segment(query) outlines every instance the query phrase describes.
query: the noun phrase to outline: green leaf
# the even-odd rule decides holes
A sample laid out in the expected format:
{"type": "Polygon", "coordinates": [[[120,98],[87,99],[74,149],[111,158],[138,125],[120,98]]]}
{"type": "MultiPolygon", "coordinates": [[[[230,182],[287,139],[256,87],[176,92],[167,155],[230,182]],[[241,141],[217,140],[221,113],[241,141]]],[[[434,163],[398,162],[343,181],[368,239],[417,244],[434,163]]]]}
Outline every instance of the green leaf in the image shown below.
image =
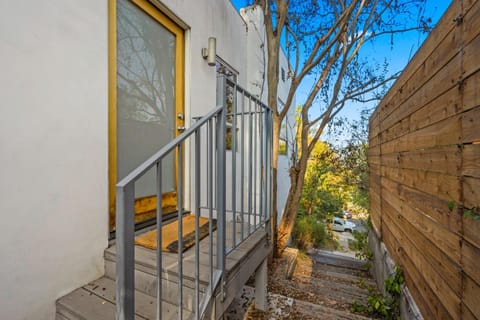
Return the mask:
{"type": "Polygon", "coordinates": [[[480,215],[475,215],[473,218],[473,220],[476,220],[480,219],[480,215]]]}
{"type": "Polygon", "coordinates": [[[455,202],[453,201],[449,201],[448,203],[448,207],[450,211],[454,211],[453,210],[455,206],[455,202]]]}
{"type": "Polygon", "coordinates": [[[380,306],[380,302],[378,301],[376,301],[375,306],[374,305],[375,309],[377,309],[378,310],[380,306]]]}
{"type": "Polygon", "coordinates": [[[467,218],[471,216],[472,214],[472,210],[469,210],[465,212],[463,216],[465,218],[467,218]]]}

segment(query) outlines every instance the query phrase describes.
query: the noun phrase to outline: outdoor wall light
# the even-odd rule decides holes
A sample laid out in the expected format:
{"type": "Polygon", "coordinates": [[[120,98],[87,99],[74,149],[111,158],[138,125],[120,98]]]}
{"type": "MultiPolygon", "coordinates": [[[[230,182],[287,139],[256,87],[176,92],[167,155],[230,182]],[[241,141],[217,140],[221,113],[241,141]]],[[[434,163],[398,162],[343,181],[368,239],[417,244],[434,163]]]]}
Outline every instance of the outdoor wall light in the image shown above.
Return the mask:
{"type": "Polygon", "coordinates": [[[217,65],[216,64],[216,38],[214,37],[209,37],[208,40],[208,48],[202,48],[202,54],[203,58],[207,60],[208,65],[213,66],[217,65]]]}

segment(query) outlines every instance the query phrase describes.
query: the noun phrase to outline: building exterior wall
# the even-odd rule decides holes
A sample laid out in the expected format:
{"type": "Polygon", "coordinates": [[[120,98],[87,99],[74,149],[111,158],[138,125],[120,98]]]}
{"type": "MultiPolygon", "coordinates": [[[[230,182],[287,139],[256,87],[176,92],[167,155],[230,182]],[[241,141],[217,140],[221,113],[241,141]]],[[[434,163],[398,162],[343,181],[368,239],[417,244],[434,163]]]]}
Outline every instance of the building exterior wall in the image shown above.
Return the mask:
{"type": "MultiPolygon", "coordinates": [[[[292,157],[296,152],[296,144],[295,140],[296,128],[295,112],[296,102],[295,98],[294,98],[283,122],[281,131],[280,138],[284,140],[287,146],[286,155],[279,155],[277,172],[278,176],[277,193],[277,208],[278,220],[279,222],[283,214],[289,190],[290,190],[290,181],[289,170],[292,165],[292,157]]],[[[291,79],[288,75],[289,67],[289,63],[286,55],[284,51],[280,49],[279,62],[280,67],[279,69],[280,75],[279,75],[278,98],[279,107],[286,102],[291,83],[291,79]],[[282,78],[282,71],[284,76],[282,78]]]]}
{"type": "Polygon", "coordinates": [[[0,319],[54,319],[55,299],[103,274],[103,251],[107,244],[108,227],[107,108],[107,5],[105,1],[87,0],[82,2],[67,0],[49,0],[40,2],[0,2],[0,91],[2,115],[0,119],[0,211],[2,218],[0,225],[0,319]]]}
{"type": "MultiPolygon", "coordinates": [[[[0,200],[0,210],[3,220],[0,224],[0,288],[0,319],[53,319],[56,299],[90,281],[102,276],[104,271],[103,251],[108,243],[108,1],[88,0],[81,2],[66,0],[47,0],[42,2],[0,2],[0,93],[3,113],[0,119],[0,200]]],[[[187,127],[191,118],[204,115],[216,105],[216,69],[206,64],[200,49],[207,46],[208,37],[217,37],[217,55],[239,72],[238,83],[246,88],[258,78],[257,70],[264,70],[263,61],[253,59],[245,53],[256,48],[250,46],[247,24],[228,0],[166,0],[155,4],[186,30],[185,63],[185,107],[187,127]]]]}
{"type": "Polygon", "coordinates": [[[180,20],[181,26],[187,30],[186,59],[186,112],[187,118],[203,115],[215,107],[216,95],[216,68],[208,65],[201,55],[201,49],[207,46],[209,37],[215,37],[217,42],[217,55],[239,72],[238,80],[239,84],[245,86],[247,75],[245,71],[246,59],[245,53],[246,49],[246,30],[244,21],[228,0],[217,1],[207,0],[192,1],[184,0],[164,0],[161,4],[167,7],[172,14],[180,20]]]}

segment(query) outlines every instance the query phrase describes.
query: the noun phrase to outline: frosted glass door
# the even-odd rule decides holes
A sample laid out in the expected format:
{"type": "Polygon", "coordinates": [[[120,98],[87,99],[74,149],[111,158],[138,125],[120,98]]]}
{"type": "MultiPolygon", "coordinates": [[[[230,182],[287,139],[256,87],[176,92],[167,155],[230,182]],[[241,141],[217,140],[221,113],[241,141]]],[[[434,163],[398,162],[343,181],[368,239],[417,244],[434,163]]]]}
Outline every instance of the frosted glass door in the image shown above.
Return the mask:
{"type": "MultiPolygon", "coordinates": [[[[117,180],[119,181],[175,137],[176,133],[175,108],[175,53],[176,39],[174,35],[140,8],[126,0],[118,0],[117,5],[117,180]]],[[[151,170],[135,184],[135,198],[141,198],[155,195],[155,171],[151,170]]],[[[175,167],[175,156],[173,155],[164,161],[163,182],[163,192],[176,192],[175,167]]]]}

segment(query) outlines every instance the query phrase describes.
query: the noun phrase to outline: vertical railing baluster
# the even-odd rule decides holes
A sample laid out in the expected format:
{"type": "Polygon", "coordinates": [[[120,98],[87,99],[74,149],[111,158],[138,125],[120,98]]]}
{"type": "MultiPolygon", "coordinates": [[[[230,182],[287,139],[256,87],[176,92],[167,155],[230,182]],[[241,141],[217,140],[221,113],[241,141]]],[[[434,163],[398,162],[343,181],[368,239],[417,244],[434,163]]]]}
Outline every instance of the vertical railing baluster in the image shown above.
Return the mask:
{"type": "Polygon", "coordinates": [[[240,143],[241,147],[240,158],[240,200],[241,224],[240,229],[242,242],[245,237],[245,229],[244,231],[245,225],[245,182],[244,184],[245,178],[245,93],[242,92],[242,128],[241,137],[242,142],[240,143]]]}
{"type": "Polygon", "coordinates": [[[217,118],[216,132],[217,144],[217,160],[216,164],[217,170],[216,184],[217,210],[217,267],[221,272],[223,278],[225,269],[225,253],[226,231],[225,227],[226,209],[226,194],[225,190],[226,174],[226,115],[227,111],[226,100],[226,80],[224,76],[218,77],[217,90],[217,103],[221,103],[223,107],[217,118]]]}
{"type": "Polygon", "coordinates": [[[264,161],[265,158],[264,153],[264,118],[264,109],[263,105],[260,105],[260,118],[259,122],[260,130],[260,183],[259,185],[260,189],[259,193],[260,197],[260,224],[262,224],[263,213],[264,205],[264,192],[263,194],[264,186],[263,187],[265,170],[264,161]]]}
{"type": "Polygon", "coordinates": [[[182,144],[178,144],[177,147],[177,189],[178,225],[178,289],[178,318],[182,320],[183,316],[183,222],[182,218],[183,214],[183,152],[182,144]]]}
{"type": "Polygon", "coordinates": [[[244,191],[245,193],[244,187],[245,187],[244,183],[244,179],[245,169],[244,171],[245,163],[245,114],[244,116],[245,110],[245,95],[242,91],[241,125],[241,151],[240,158],[241,162],[240,185],[241,183],[240,189],[241,193],[240,196],[241,204],[240,202],[241,222],[241,241],[245,240],[244,239],[244,202],[244,191]]]}
{"type": "Polygon", "coordinates": [[[237,86],[238,85],[234,84],[233,89],[233,97],[232,101],[233,105],[233,115],[231,132],[232,136],[232,172],[231,176],[232,182],[232,210],[233,214],[232,229],[233,234],[232,237],[232,251],[236,246],[236,180],[236,160],[237,156],[236,149],[236,141],[237,119],[237,86]]]}
{"type": "Polygon", "coordinates": [[[207,203],[209,219],[209,249],[210,283],[210,287],[211,293],[213,290],[213,233],[213,121],[209,119],[207,127],[207,203]]]}
{"type": "Polygon", "coordinates": [[[255,134],[254,144],[253,149],[254,147],[253,164],[254,168],[253,169],[254,174],[253,178],[254,184],[254,189],[253,193],[254,197],[254,230],[258,229],[257,228],[257,185],[258,183],[257,178],[258,172],[257,174],[258,166],[257,168],[258,154],[258,140],[257,136],[258,132],[257,114],[258,102],[256,101],[255,100],[254,109],[253,119],[254,123],[254,136],[255,134]]]}
{"type": "Polygon", "coordinates": [[[248,138],[249,136],[248,151],[248,195],[247,193],[248,199],[248,235],[252,234],[251,233],[251,224],[252,202],[252,158],[253,148],[252,150],[253,139],[252,126],[253,128],[252,117],[252,106],[251,99],[249,96],[249,126],[248,124],[249,129],[248,138]]]}
{"type": "Polygon", "coordinates": [[[263,137],[264,141],[264,177],[264,202],[263,214],[264,222],[266,225],[267,221],[268,203],[267,197],[268,189],[268,181],[270,174],[269,170],[268,169],[268,151],[271,147],[272,149],[272,144],[268,142],[268,111],[269,113],[268,107],[264,106],[264,133],[263,137]]]}
{"type": "Polygon", "coordinates": [[[116,187],[116,228],[117,250],[116,277],[116,296],[117,320],[134,320],[134,292],[135,288],[134,277],[134,181],[124,187],[116,187]]]}
{"type": "Polygon", "coordinates": [[[162,320],[162,226],[163,222],[162,209],[162,158],[156,165],[156,195],[157,199],[156,214],[156,218],[157,226],[156,224],[157,234],[157,248],[156,250],[157,264],[157,320],[162,320]]]}
{"type": "Polygon", "coordinates": [[[195,166],[195,227],[195,315],[196,319],[200,318],[199,310],[200,304],[200,298],[199,294],[200,288],[200,275],[199,264],[200,254],[199,250],[200,246],[199,229],[200,207],[200,198],[201,194],[200,187],[200,155],[201,157],[200,148],[200,130],[198,129],[195,133],[195,152],[194,156],[195,166]]]}

